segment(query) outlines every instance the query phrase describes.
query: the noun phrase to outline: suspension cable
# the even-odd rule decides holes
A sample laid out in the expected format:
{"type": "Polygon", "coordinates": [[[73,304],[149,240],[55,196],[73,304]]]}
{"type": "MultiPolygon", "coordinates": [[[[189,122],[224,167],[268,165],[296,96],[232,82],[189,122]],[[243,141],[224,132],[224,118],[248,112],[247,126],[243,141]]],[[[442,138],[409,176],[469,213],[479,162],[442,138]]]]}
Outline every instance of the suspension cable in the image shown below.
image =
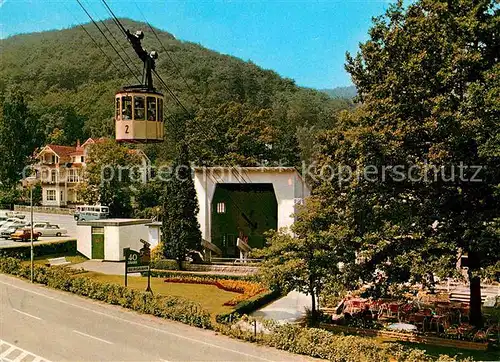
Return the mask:
{"type": "MultiPolygon", "coordinates": [[[[135,68],[135,70],[137,70],[140,74],[140,70],[138,68],[137,64],[135,63],[134,62],[130,55],[128,54],[123,46],[118,40],[106,24],[104,20],[101,20],[101,23],[106,29],[113,39],[118,45],[120,49],[127,57],[130,62],[135,68]]],[[[113,17],[112,19],[115,24],[117,24],[116,23],[113,17]]]]}
{"type": "MultiPolygon", "coordinates": [[[[101,52],[108,61],[117,71],[117,72],[121,73],[121,69],[115,64],[109,56],[95,39],[87,30],[83,24],[78,24],[79,26],[86,34],[92,41],[94,44],[101,52]]],[[[64,3],[65,6],[68,11],[72,16],[74,20],[78,23],[78,21],[74,15],[72,10],[68,7],[66,3],[64,3]]]]}
{"type": "Polygon", "coordinates": [[[137,4],[138,3],[135,3],[136,7],[148,26],[149,28],[152,32],[160,45],[166,54],[173,66],[175,70],[179,75],[183,81],[189,91],[195,99],[197,103],[197,104],[201,109],[201,102],[192,88],[189,84],[186,79],[183,75],[180,69],[174,60],[170,53],[163,44],[160,39],[157,33],[148,21],[147,19],[137,4]]]}
{"type": "Polygon", "coordinates": [[[76,0],[77,2],[90,19],[99,31],[119,57],[126,66],[131,73],[137,80],[139,82],[140,82],[139,78],[137,76],[132,70],[128,64],[123,58],[121,55],[113,45],[111,42],[89,13],[80,1],[81,0],[76,0]]]}

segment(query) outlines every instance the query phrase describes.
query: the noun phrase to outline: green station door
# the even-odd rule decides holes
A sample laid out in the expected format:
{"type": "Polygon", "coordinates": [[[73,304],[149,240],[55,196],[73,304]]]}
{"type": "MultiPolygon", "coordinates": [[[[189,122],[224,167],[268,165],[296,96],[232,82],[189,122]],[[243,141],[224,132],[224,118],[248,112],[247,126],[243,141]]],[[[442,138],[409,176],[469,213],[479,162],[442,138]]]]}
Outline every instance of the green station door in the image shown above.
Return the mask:
{"type": "Polygon", "coordinates": [[[211,241],[223,251],[223,257],[239,257],[239,251],[236,245],[236,241],[240,233],[248,237],[248,242],[251,248],[262,248],[265,243],[264,233],[270,229],[277,230],[277,202],[272,184],[217,184],[212,203],[211,220],[211,241]]]}
{"type": "Polygon", "coordinates": [[[102,227],[92,227],[92,259],[104,259],[104,228],[102,227]]]}

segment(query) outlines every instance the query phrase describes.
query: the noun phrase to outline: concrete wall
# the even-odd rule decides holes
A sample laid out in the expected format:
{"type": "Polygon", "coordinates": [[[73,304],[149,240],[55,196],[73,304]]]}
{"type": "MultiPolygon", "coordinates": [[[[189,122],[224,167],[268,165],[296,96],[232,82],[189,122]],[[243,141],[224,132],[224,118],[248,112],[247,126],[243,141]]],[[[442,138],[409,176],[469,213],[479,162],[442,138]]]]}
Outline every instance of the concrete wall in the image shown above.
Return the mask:
{"type": "MultiPolygon", "coordinates": [[[[50,206],[34,206],[32,210],[36,213],[60,214],[65,215],[73,215],[74,213],[74,209],[70,208],[48,207],[50,206]]],[[[14,205],[14,211],[30,212],[30,206],[20,205],[14,205]]]]}
{"type": "MultiPolygon", "coordinates": [[[[112,244],[112,251],[107,255],[105,249],[105,256],[106,260],[124,260],[123,253],[123,249],[127,247],[137,251],[143,247],[143,245],[139,239],[148,240],[148,227],[144,225],[129,225],[131,226],[108,227],[114,238],[112,244]],[[115,235],[118,235],[119,239],[115,239],[115,235]],[[119,240],[118,245],[114,243],[119,240]]],[[[105,239],[105,243],[107,244],[109,239],[105,239]]],[[[108,246],[106,244],[106,249],[108,246]]]]}
{"type": "Polygon", "coordinates": [[[160,240],[160,227],[149,227],[148,234],[148,239],[145,239],[151,244],[151,248],[153,248],[158,245],[158,244],[160,240]]]}
{"type": "Polygon", "coordinates": [[[92,245],[91,238],[92,238],[91,231],[91,226],[77,226],[77,250],[82,254],[88,258],[91,259],[91,246],[92,245]]]}

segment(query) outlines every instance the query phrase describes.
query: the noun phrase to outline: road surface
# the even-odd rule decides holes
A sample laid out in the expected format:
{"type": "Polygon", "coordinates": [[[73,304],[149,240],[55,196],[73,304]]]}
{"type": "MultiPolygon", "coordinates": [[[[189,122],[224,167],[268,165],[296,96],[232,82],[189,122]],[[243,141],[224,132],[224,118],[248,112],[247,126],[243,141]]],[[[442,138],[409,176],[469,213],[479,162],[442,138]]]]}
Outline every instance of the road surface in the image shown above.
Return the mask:
{"type": "Polygon", "coordinates": [[[142,315],[114,306],[101,303],[26,282],[0,273],[0,360],[29,362],[35,361],[203,361],[307,361],[311,359],[281,351],[235,340],[209,331],[196,328],[150,316],[142,315]]]}

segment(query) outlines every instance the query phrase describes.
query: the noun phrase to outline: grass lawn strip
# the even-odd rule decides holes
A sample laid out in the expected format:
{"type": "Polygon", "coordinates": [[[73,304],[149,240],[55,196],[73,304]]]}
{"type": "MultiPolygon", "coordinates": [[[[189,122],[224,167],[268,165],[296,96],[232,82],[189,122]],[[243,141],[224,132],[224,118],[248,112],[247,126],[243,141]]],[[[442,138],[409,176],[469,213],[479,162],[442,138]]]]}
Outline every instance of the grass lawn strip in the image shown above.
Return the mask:
{"type": "MultiPolygon", "coordinates": [[[[166,296],[170,296],[183,297],[199,304],[211,314],[214,319],[217,314],[232,312],[233,308],[222,304],[238,295],[238,293],[230,292],[219,289],[215,285],[199,284],[173,283],[165,283],[163,278],[151,278],[151,287],[154,294],[158,294],[166,296]]],[[[100,282],[124,285],[124,277],[116,275],[108,275],[95,272],[86,272],[78,276],[88,277],[100,282]]],[[[147,277],[128,276],[128,287],[136,290],[145,291],[147,284],[147,277]]]]}

